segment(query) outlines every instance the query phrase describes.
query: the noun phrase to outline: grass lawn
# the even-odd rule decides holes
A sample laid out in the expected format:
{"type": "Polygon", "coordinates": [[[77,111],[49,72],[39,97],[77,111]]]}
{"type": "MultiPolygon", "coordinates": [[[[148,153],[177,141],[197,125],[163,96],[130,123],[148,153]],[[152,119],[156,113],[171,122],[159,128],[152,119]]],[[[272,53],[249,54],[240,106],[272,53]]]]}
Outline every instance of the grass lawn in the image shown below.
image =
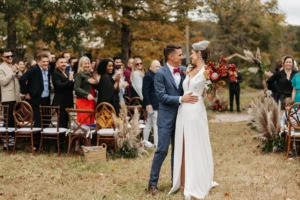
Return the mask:
{"type": "MultiPolygon", "coordinates": [[[[44,199],[88,199],[103,199],[107,200],[124,199],[128,200],[147,199],[171,199],[176,200],[183,199],[183,195],[179,192],[170,196],[166,196],[171,186],[170,161],[170,153],[167,157],[162,168],[158,187],[161,191],[157,197],[153,197],[145,191],[149,177],[150,169],[154,151],[149,150],[149,155],[142,158],[131,160],[124,159],[110,160],[106,163],[88,164],[79,156],[69,156],[43,155],[31,156],[27,153],[20,152],[14,155],[8,155],[0,152],[0,199],[44,199]]],[[[256,134],[248,127],[246,122],[236,122],[234,123],[210,123],[210,135],[215,167],[215,180],[221,185],[212,189],[206,199],[211,200],[227,199],[248,200],[300,199],[300,169],[298,160],[285,160],[283,153],[263,154],[258,146],[261,142],[252,138],[256,134]]],[[[243,98],[244,103],[249,98],[243,98]]]]}

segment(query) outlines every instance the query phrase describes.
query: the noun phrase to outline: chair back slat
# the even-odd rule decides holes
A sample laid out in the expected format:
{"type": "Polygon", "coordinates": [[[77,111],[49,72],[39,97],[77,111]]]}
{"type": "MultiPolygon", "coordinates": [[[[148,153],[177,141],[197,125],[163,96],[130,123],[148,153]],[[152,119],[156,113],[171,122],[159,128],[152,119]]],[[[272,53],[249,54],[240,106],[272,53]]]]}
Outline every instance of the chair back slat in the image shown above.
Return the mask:
{"type": "Polygon", "coordinates": [[[80,131],[81,132],[86,136],[90,130],[91,128],[91,125],[95,123],[92,120],[94,113],[94,111],[93,110],[79,109],[75,109],[67,108],[66,110],[68,114],[69,120],[69,129],[72,131],[68,134],[75,134],[80,131]],[[83,119],[83,121],[82,122],[78,122],[76,117],[78,113],[84,113],[88,115],[83,119]],[[90,127],[88,131],[84,128],[83,127],[84,125],[90,127]]]}
{"type": "Polygon", "coordinates": [[[41,128],[43,129],[49,127],[54,127],[58,130],[56,131],[59,132],[60,122],[60,106],[41,106],[40,104],[40,110],[41,124],[41,128]]]}
{"type": "Polygon", "coordinates": [[[130,100],[130,104],[131,106],[135,106],[142,105],[142,99],[139,97],[135,97],[130,100]]]}
{"type": "Polygon", "coordinates": [[[290,127],[295,129],[296,130],[300,130],[300,103],[296,103],[292,105],[291,106],[288,111],[288,123],[290,127]]]}
{"type": "Polygon", "coordinates": [[[127,106],[129,121],[131,120],[134,114],[135,109],[136,107],[139,113],[139,120],[145,120],[146,118],[145,116],[146,112],[145,114],[144,109],[141,105],[138,105],[134,106],[127,106]]]}
{"type": "Polygon", "coordinates": [[[106,128],[115,128],[113,117],[113,114],[117,115],[116,114],[116,112],[114,108],[111,104],[105,102],[101,102],[96,108],[95,113],[95,117],[97,129],[106,128]]]}
{"type": "Polygon", "coordinates": [[[131,99],[127,96],[125,96],[124,101],[125,99],[125,104],[128,105],[130,105],[131,99]]]}
{"type": "Polygon", "coordinates": [[[17,102],[14,107],[13,112],[15,123],[15,127],[16,129],[20,127],[20,128],[25,127],[30,127],[32,130],[33,124],[33,110],[31,106],[28,102],[24,101],[19,101],[21,102],[17,102]]]}
{"type": "Polygon", "coordinates": [[[7,130],[8,126],[8,122],[9,110],[9,105],[4,105],[0,104],[0,127],[5,127],[7,130]]]}

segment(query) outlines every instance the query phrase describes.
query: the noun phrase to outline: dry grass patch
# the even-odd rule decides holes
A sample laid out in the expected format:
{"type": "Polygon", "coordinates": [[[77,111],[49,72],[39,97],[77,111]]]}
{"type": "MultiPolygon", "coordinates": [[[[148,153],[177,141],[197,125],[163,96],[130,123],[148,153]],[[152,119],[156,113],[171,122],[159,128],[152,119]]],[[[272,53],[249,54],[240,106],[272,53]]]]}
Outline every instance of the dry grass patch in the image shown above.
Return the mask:
{"type": "MultiPolygon", "coordinates": [[[[25,200],[30,199],[56,199],[71,200],[75,199],[90,200],[114,200],[118,199],[135,200],[153,199],[166,200],[179,200],[184,198],[180,192],[170,196],[166,196],[171,187],[170,158],[169,154],[162,168],[158,187],[161,191],[160,195],[154,198],[146,192],[153,156],[153,151],[149,150],[149,156],[132,160],[124,159],[110,160],[106,163],[92,164],[85,163],[82,158],[74,156],[70,157],[64,155],[60,157],[44,155],[31,156],[25,153],[18,153],[14,155],[8,155],[0,152],[0,199],[10,200],[15,199],[25,200]]],[[[285,200],[289,198],[293,200],[299,199],[300,193],[300,169],[298,160],[286,161],[283,153],[272,154],[263,154],[257,146],[261,146],[261,141],[253,139],[256,134],[245,123],[210,123],[210,134],[215,166],[215,180],[221,185],[211,190],[207,200],[235,199],[240,200],[285,200]]],[[[252,96],[258,96],[261,92],[242,90],[241,99],[241,108],[246,108],[250,101],[252,96]]],[[[212,116],[212,112],[207,113],[212,116]]]]}
{"type": "MultiPolygon", "coordinates": [[[[45,155],[31,156],[27,154],[20,153],[13,155],[0,154],[0,199],[113,199],[128,199],[132,200],[141,199],[172,199],[174,200],[183,199],[183,195],[179,192],[174,195],[166,196],[171,187],[170,164],[170,154],[162,167],[159,185],[161,191],[160,195],[154,198],[145,191],[149,177],[150,169],[153,156],[153,152],[150,151],[149,156],[133,160],[121,159],[115,160],[111,160],[106,163],[96,164],[88,164],[83,161],[81,157],[70,157],[64,156],[58,157],[45,155]]],[[[266,200],[281,199],[300,199],[299,182],[300,170],[298,161],[286,161],[283,154],[263,154],[257,146],[261,142],[252,138],[256,134],[247,127],[246,123],[220,123],[216,124],[210,124],[210,131],[215,167],[215,179],[221,186],[213,188],[207,198],[208,200],[225,199],[247,199],[251,200],[262,199],[266,200]]]]}

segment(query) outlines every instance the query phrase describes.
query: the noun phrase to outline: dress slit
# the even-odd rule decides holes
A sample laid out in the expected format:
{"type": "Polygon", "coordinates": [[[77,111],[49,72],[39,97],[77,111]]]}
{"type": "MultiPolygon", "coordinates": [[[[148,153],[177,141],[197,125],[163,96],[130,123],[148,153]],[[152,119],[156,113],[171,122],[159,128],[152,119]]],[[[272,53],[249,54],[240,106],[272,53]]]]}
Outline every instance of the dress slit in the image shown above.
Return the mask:
{"type": "Polygon", "coordinates": [[[181,175],[180,179],[182,181],[180,181],[181,183],[180,190],[183,194],[184,190],[185,182],[185,146],[184,133],[184,129],[183,131],[183,138],[182,149],[181,170],[181,175]]]}

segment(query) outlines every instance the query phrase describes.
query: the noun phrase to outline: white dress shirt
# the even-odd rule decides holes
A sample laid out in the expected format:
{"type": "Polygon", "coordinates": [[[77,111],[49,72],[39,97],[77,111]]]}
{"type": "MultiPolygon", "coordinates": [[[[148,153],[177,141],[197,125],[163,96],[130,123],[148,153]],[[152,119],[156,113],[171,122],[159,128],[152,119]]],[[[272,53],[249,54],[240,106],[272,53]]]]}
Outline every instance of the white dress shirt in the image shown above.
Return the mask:
{"type": "MultiPolygon", "coordinates": [[[[179,72],[178,74],[178,72],[174,74],[173,71],[174,68],[176,68],[172,66],[168,63],[166,63],[169,69],[170,70],[175,82],[177,88],[178,90],[180,82],[181,80],[181,76],[179,72]]],[[[179,99],[179,103],[181,103],[181,98],[182,98],[180,95],[179,99]]]]}
{"type": "Polygon", "coordinates": [[[176,84],[177,90],[178,88],[181,80],[181,76],[179,72],[178,74],[178,72],[174,74],[173,71],[174,68],[176,68],[172,66],[167,63],[167,65],[169,68],[176,84]]]}

